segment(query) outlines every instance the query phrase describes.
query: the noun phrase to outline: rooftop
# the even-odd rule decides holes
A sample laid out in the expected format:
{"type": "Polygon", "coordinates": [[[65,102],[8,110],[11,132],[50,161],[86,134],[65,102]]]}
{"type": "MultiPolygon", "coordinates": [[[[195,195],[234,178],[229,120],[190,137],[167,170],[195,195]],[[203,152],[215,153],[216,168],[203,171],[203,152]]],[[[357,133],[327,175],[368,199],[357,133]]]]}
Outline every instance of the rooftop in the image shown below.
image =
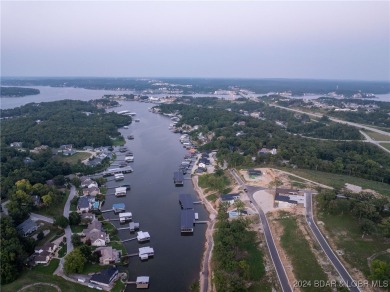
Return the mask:
{"type": "Polygon", "coordinates": [[[181,210],[181,229],[189,229],[193,228],[194,222],[195,217],[194,210],[190,209],[184,209],[186,210],[181,210]]]}
{"type": "Polygon", "coordinates": [[[193,209],[193,201],[190,194],[180,194],[179,197],[179,201],[182,209],[193,209]]]}

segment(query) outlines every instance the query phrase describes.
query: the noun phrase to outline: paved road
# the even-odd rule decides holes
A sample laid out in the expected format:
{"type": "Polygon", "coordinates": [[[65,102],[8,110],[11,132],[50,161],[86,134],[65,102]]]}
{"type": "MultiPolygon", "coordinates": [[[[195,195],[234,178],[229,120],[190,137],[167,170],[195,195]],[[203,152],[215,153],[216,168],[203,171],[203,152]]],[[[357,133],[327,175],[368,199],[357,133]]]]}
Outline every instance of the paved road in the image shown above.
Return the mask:
{"type": "MultiPolygon", "coordinates": [[[[74,185],[71,185],[70,193],[68,197],[67,201],[64,207],[63,216],[67,218],[69,218],[70,202],[76,195],[76,189],[74,185]]],[[[65,234],[67,241],[67,253],[69,253],[73,250],[73,246],[71,238],[72,236],[72,234],[70,226],[68,225],[65,229],[65,234]]]]}
{"type": "Polygon", "coordinates": [[[327,256],[343,280],[346,285],[348,286],[350,291],[356,292],[360,292],[360,289],[356,286],[355,282],[349,274],[343,265],[334,253],[324,237],[321,233],[318,227],[315,223],[313,219],[312,208],[312,193],[306,193],[306,220],[311,230],[327,256]]]}
{"type": "Polygon", "coordinates": [[[268,221],[264,213],[260,207],[253,198],[253,194],[257,191],[265,188],[246,186],[235,170],[230,170],[230,172],[240,186],[247,189],[247,194],[249,197],[253,206],[258,213],[263,227],[264,233],[266,240],[267,246],[269,250],[271,258],[275,267],[278,278],[283,291],[286,292],[292,292],[292,289],[289,283],[286,272],[282,263],[276,247],[274,241],[273,237],[268,224],[268,221]]]}
{"type": "Polygon", "coordinates": [[[387,152],[390,153],[390,150],[381,145],[380,143],[390,143],[390,141],[378,141],[374,140],[368,135],[362,131],[359,131],[365,138],[367,142],[374,144],[382,149],[387,152]]]}
{"type": "MultiPolygon", "coordinates": [[[[334,121],[335,122],[350,125],[356,127],[361,128],[375,132],[385,135],[390,136],[390,133],[385,131],[381,130],[375,128],[360,124],[346,121],[331,117],[328,116],[330,120],[334,121]]],[[[321,114],[309,112],[306,112],[301,110],[285,107],[274,104],[270,104],[270,106],[272,106],[300,113],[305,114],[316,117],[320,118],[324,116],[321,114]]]]}
{"type": "Polygon", "coordinates": [[[36,221],[41,220],[39,221],[44,221],[48,223],[52,224],[54,223],[54,219],[51,217],[41,215],[34,213],[30,213],[30,216],[31,220],[36,221]]]}

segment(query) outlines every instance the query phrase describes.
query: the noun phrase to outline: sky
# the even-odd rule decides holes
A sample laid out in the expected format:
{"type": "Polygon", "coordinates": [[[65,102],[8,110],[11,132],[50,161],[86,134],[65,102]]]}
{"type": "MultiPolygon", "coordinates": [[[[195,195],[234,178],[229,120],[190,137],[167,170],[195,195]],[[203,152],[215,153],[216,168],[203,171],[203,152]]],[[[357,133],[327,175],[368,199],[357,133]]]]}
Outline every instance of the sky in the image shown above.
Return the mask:
{"type": "Polygon", "coordinates": [[[174,1],[31,1],[1,1],[1,76],[86,76],[117,77],[188,77],[247,78],[295,78],[369,80],[390,80],[390,1],[174,1]]]}

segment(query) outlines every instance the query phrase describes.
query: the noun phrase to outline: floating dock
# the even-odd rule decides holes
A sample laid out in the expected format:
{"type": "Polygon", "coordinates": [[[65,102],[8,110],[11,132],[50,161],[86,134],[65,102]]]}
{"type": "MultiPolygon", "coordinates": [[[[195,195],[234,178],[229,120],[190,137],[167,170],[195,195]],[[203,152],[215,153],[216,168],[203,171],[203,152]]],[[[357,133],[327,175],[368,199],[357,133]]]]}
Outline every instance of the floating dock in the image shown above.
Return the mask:
{"type": "Polygon", "coordinates": [[[174,172],[174,176],[173,178],[175,186],[183,186],[184,184],[184,177],[182,172],[176,171],[178,172],[174,172]]]}
{"type": "Polygon", "coordinates": [[[130,212],[124,212],[119,214],[119,219],[120,223],[126,223],[124,222],[128,221],[132,220],[132,213],[130,212]]]}
{"type": "Polygon", "coordinates": [[[186,209],[192,209],[194,208],[193,203],[193,201],[190,194],[179,194],[179,201],[181,208],[185,210],[186,209]]]}
{"type": "Polygon", "coordinates": [[[193,233],[194,229],[194,223],[195,217],[194,210],[192,209],[184,209],[182,210],[181,211],[181,233],[193,233]]]}
{"type": "Polygon", "coordinates": [[[117,204],[113,204],[112,211],[113,209],[114,213],[118,213],[125,212],[125,204],[123,203],[115,203],[117,204]]]}
{"type": "Polygon", "coordinates": [[[139,231],[138,233],[137,231],[137,238],[138,242],[145,242],[150,240],[150,236],[148,232],[139,231]]]}

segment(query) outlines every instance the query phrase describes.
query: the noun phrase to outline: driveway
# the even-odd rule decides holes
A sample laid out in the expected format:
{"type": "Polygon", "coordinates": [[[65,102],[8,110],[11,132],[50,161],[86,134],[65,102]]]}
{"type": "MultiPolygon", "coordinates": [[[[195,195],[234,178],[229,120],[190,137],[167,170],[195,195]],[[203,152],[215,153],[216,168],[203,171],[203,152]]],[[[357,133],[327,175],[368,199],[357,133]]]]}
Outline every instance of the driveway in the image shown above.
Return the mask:
{"type": "MultiPolygon", "coordinates": [[[[78,194],[74,185],[71,185],[70,193],[68,197],[68,199],[64,207],[63,216],[67,218],[69,217],[70,205],[71,200],[78,194]]],[[[70,253],[73,249],[74,248],[72,242],[71,237],[72,239],[72,234],[70,226],[68,225],[65,229],[65,234],[67,241],[67,253],[70,253]]]]}
{"type": "Polygon", "coordinates": [[[38,220],[42,221],[52,224],[54,223],[54,219],[51,217],[41,215],[34,213],[30,213],[30,219],[34,221],[40,221],[38,220]]]}

